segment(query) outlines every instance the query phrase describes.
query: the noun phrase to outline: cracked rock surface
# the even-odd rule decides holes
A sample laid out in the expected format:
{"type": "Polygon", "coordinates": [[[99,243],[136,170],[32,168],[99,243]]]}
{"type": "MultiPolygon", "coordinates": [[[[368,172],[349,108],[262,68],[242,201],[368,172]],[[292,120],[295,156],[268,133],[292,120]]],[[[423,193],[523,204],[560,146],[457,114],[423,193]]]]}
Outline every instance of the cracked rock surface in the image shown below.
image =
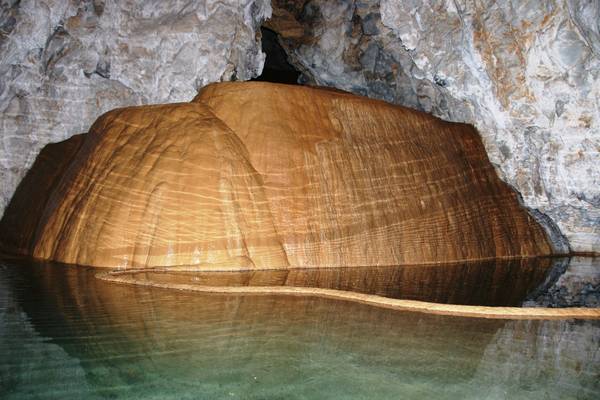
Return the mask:
{"type": "Polygon", "coordinates": [[[600,5],[596,0],[524,0],[519,2],[483,0],[410,0],[298,1],[273,0],[273,20],[266,23],[277,32],[292,64],[302,71],[304,82],[334,87],[424,110],[447,120],[473,123],[482,135],[489,157],[500,176],[521,194],[524,203],[548,228],[557,248],[566,249],[566,242],[556,228],[566,237],[571,248],[578,251],[600,251],[600,5]]]}
{"type": "Polygon", "coordinates": [[[96,0],[79,1],[57,0],[3,0],[0,5],[0,140],[0,215],[4,209],[14,190],[42,147],[49,142],[56,142],[85,131],[100,114],[117,107],[151,103],[190,101],[199,88],[211,82],[234,79],[247,80],[261,73],[264,60],[257,31],[261,23],[272,12],[267,0],[182,1],[178,0],[96,0]]]}

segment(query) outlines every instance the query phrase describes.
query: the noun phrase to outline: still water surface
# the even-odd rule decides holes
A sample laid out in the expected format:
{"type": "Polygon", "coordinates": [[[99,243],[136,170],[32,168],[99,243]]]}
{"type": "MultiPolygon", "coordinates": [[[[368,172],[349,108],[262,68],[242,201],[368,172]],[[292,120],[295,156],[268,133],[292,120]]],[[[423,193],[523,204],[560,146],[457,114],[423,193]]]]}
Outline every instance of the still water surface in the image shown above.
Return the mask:
{"type": "MultiPolygon", "coordinates": [[[[600,399],[600,321],[516,321],[473,319],[400,312],[341,301],[305,297],[205,295],[145,287],[123,286],[94,279],[95,269],[8,260],[0,262],[0,399],[457,399],[600,399]]],[[[227,274],[218,278],[222,284],[300,284],[350,289],[400,297],[473,304],[478,302],[556,306],[594,306],[598,299],[600,264],[597,260],[579,259],[572,261],[539,261],[539,270],[533,265],[495,263],[457,267],[443,279],[439,268],[430,268],[430,273],[398,267],[375,272],[297,271],[286,276],[227,274]]],[[[140,278],[196,281],[206,283],[207,275],[175,274],[140,278]]]]}

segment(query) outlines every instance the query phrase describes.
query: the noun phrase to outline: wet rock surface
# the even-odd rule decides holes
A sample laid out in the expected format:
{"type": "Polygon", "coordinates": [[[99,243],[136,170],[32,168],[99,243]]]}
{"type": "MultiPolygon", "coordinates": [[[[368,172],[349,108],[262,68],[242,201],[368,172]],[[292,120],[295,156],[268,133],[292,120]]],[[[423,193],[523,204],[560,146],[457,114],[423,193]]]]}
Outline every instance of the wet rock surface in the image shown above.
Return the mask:
{"type": "Polygon", "coordinates": [[[442,0],[432,1],[362,0],[333,2],[320,0],[297,2],[274,0],[273,19],[266,24],[278,33],[292,63],[303,72],[303,82],[330,86],[424,110],[447,120],[473,123],[481,133],[489,156],[499,175],[522,195],[525,206],[538,211],[533,213],[548,227],[556,245],[564,249],[566,245],[554,225],[565,235],[572,249],[579,251],[600,251],[600,116],[598,105],[600,89],[600,5],[594,1],[553,0],[510,2],[506,1],[442,0]]]}
{"type": "Polygon", "coordinates": [[[100,114],[117,107],[141,104],[188,101],[207,83],[224,80],[247,80],[261,73],[264,57],[260,45],[260,35],[256,34],[262,20],[270,15],[270,4],[265,0],[221,1],[208,0],[193,2],[174,0],[166,1],[116,0],[72,1],[55,0],[35,1],[3,1],[0,10],[0,173],[0,214],[14,190],[42,147],[49,142],[57,142],[85,131],[100,114]]]}

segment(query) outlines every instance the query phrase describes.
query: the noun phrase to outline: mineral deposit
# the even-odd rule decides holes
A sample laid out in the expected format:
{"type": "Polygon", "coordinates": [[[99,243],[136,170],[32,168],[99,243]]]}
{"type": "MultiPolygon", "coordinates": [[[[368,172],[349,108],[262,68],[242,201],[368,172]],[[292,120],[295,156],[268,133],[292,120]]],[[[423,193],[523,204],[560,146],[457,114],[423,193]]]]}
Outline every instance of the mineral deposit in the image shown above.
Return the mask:
{"type": "Polygon", "coordinates": [[[545,255],[553,252],[542,229],[519,204],[516,194],[497,177],[476,131],[469,125],[445,122],[422,112],[338,91],[257,82],[209,84],[191,103],[130,107],[114,110],[101,116],[82,140],[80,135],[46,149],[19,189],[0,224],[0,235],[9,250],[66,263],[120,268],[192,266],[202,270],[403,265],[545,255]]]}

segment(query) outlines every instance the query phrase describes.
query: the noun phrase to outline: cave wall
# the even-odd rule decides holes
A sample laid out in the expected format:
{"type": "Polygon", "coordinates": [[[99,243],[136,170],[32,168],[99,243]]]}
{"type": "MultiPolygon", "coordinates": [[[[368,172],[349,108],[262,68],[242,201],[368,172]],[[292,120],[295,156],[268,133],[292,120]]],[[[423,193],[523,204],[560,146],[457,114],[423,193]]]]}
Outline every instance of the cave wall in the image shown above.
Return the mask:
{"type": "Polygon", "coordinates": [[[271,14],[269,0],[205,0],[192,2],[180,0],[96,0],[79,1],[57,0],[7,0],[0,3],[0,183],[0,215],[20,181],[42,147],[49,142],[57,142],[86,131],[100,114],[117,107],[141,104],[190,101],[199,88],[211,82],[236,79],[246,80],[260,74],[264,60],[257,31],[263,20],[271,14]]]}
{"type": "Polygon", "coordinates": [[[519,2],[483,0],[364,0],[342,1],[323,0],[303,1],[273,0],[273,19],[267,22],[268,27],[277,32],[291,63],[303,73],[303,82],[334,87],[427,111],[446,120],[473,123],[480,131],[489,156],[499,175],[522,195],[524,203],[549,230],[556,245],[564,248],[566,243],[556,227],[563,233],[573,250],[600,252],[600,27],[600,3],[594,0],[524,0],[519,2]]]}

